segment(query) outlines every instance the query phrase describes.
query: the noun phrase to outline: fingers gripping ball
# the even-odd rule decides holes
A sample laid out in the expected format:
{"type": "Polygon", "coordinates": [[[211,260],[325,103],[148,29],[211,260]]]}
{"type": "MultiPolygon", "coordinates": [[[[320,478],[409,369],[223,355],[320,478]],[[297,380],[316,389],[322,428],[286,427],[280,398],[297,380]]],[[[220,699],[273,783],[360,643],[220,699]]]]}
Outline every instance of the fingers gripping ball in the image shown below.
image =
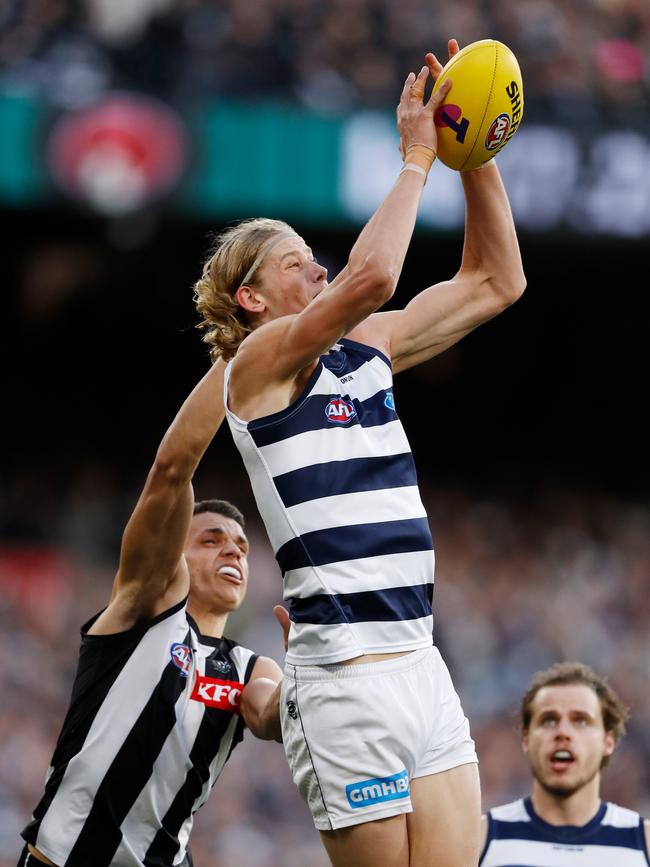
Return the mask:
{"type": "Polygon", "coordinates": [[[445,101],[437,110],[434,118],[437,129],[439,159],[450,168],[462,171],[477,168],[495,156],[513,137],[523,116],[523,84],[519,65],[513,52],[501,42],[491,39],[470,43],[449,60],[438,77],[434,89],[434,93],[448,77],[452,80],[452,87],[445,101]]]}

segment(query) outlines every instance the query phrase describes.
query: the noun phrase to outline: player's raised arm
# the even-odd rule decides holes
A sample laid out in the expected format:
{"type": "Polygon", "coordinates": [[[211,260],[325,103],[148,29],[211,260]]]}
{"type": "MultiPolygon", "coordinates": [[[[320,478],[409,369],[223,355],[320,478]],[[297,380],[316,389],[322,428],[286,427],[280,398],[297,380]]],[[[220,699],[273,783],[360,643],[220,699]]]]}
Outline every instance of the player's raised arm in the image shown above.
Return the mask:
{"type": "Polygon", "coordinates": [[[223,395],[223,362],[216,362],[200,381],[183,404],[161,442],[141,495],[123,534],[120,561],[110,604],[90,630],[95,633],[118,631],[128,628],[140,620],[153,616],[184,598],[189,588],[189,576],[182,554],[192,515],[194,498],[191,480],[202,457],[224,418],[223,395]]]}
{"type": "Polygon", "coordinates": [[[476,327],[495,316],[517,300],[525,289],[526,282],[509,202],[497,166],[493,165],[462,174],[466,203],[465,237],[461,267],[452,279],[434,285],[415,296],[403,311],[387,313],[383,319],[388,328],[394,372],[398,372],[427,360],[448,348],[476,327]]]}
{"type": "MultiPolygon", "coordinates": [[[[521,296],[526,284],[513,218],[507,195],[496,164],[492,162],[476,170],[461,173],[466,205],[464,245],[460,269],[452,279],[433,285],[416,296],[403,311],[387,313],[373,319],[372,323],[389,343],[394,371],[399,371],[427,360],[452,345],[474,328],[498,314],[521,296]]],[[[433,54],[427,54],[426,60],[433,77],[437,78],[443,67],[433,54]]],[[[452,58],[459,50],[457,40],[449,40],[449,53],[452,58]]]]}
{"type": "Polygon", "coordinates": [[[328,287],[303,240],[280,239],[277,247],[269,250],[267,259],[259,270],[259,280],[248,285],[245,280],[236,293],[237,301],[249,318],[255,333],[243,344],[236,377],[240,385],[248,380],[259,390],[268,384],[292,377],[390,299],[396,287],[414,227],[423,186],[435,155],[436,135],[433,117],[436,107],[444,98],[449,86],[443,87],[424,104],[423,97],[429,70],[425,65],[416,77],[412,72],[406,80],[397,111],[398,126],[404,166],[390,191],[360,235],[350,254],[348,263],[328,287]],[[286,301],[286,294],[278,299],[278,289],[292,271],[313,285],[313,292],[302,294],[300,306],[282,305],[278,301],[286,301]]]}
{"type": "Polygon", "coordinates": [[[327,350],[335,341],[352,330],[392,297],[399,278],[414,229],[423,188],[435,156],[437,136],[433,119],[436,108],[441,104],[451,85],[447,83],[423,103],[429,70],[425,65],[418,75],[410,73],[405,82],[397,109],[397,122],[404,165],[393,186],[360,234],[349,255],[348,262],[327,290],[306,307],[291,326],[291,334],[304,341],[306,352],[316,350],[316,356],[327,350]],[[387,279],[383,294],[362,289],[354,294],[349,291],[348,284],[358,272],[368,267],[373,262],[379,280],[384,275],[387,279]]]}
{"type": "Polygon", "coordinates": [[[404,161],[404,165],[393,187],[360,234],[350,253],[348,263],[339,276],[344,277],[349,269],[353,269],[371,252],[380,255],[396,278],[400,275],[406,253],[411,240],[423,187],[436,154],[437,136],[434,120],[435,111],[444,100],[451,86],[451,81],[446,82],[424,102],[425,87],[431,70],[424,65],[419,74],[410,73],[405,82],[397,108],[397,126],[400,137],[399,147],[404,161]]]}

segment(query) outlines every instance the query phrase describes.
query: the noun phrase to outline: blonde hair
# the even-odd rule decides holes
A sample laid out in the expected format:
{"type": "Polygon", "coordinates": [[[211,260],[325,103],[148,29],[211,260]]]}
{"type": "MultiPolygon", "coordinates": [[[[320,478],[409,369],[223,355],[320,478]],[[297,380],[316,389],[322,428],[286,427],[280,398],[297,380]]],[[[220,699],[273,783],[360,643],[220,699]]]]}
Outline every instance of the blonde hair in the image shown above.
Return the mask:
{"type": "Polygon", "coordinates": [[[245,312],[233,297],[242,284],[254,284],[256,274],[264,259],[268,244],[278,235],[296,235],[295,231],[285,222],[266,218],[257,218],[243,221],[226,229],[216,237],[213,247],[203,266],[201,278],[194,284],[194,299],[197,311],[201,317],[197,327],[204,332],[202,340],[210,346],[210,356],[213,361],[220,357],[227,361],[234,356],[241,342],[252,329],[245,312]]]}

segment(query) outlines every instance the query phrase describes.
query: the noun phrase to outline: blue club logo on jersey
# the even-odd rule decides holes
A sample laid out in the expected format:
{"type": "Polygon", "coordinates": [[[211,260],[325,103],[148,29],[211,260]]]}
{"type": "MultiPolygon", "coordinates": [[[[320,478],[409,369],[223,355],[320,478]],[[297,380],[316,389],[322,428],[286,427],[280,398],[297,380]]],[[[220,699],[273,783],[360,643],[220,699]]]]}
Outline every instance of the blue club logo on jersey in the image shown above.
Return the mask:
{"type": "Polygon", "coordinates": [[[345,424],[356,416],[356,411],[352,402],[344,400],[340,398],[333,398],[327,405],[325,409],[325,414],[328,421],[332,423],[345,424]]]}
{"type": "Polygon", "coordinates": [[[408,773],[405,768],[403,771],[388,777],[370,779],[346,785],[346,794],[350,806],[355,809],[369,806],[377,803],[409,797],[410,791],[408,773]]]}
{"type": "Polygon", "coordinates": [[[395,411],[395,401],[393,392],[387,392],[384,401],[384,406],[391,410],[395,411]]]}
{"type": "Polygon", "coordinates": [[[181,671],[182,676],[187,677],[190,669],[192,651],[188,646],[181,643],[172,643],[170,650],[170,656],[172,661],[181,671]]]}

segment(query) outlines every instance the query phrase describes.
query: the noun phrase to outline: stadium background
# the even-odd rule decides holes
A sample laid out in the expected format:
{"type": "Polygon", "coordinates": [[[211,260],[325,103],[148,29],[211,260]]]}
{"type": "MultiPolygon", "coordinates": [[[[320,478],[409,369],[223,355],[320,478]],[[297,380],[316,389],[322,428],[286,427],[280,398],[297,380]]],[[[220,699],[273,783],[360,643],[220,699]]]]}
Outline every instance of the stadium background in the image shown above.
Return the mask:
{"type": "MultiPolygon", "coordinates": [[[[529,286],[519,303],[441,357],[396,379],[396,400],[413,446],[437,552],[436,633],[478,740],[485,808],[529,791],[528,773],[518,747],[516,706],[532,672],[561,658],[581,659],[608,676],[633,711],[628,733],[605,776],[604,795],[649,815],[650,517],[647,457],[647,265],[650,230],[650,8],[644,0],[319,0],[132,0],[127,5],[98,0],[6,0],[0,11],[0,213],[2,220],[3,483],[0,504],[0,644],[2,655],[0,734],[0,866],[15,864],[19,831],[35,805],[70,692],[81,623],[106,603],[121,535],[163,431],[208,362],[195,325],[191,293],[212,230],[244,216],[285,216],[303,233],[320,260],[336,274],[363,222],[399,170],[392,116],[403,79],[430,48],[444,58],[447,35],[465,43],[490,36],[507,42],[521,61],[526,93],[525,121],[499,159],[515,213],[529,286]],[[109,146],[67,161],[66,123],[112,98],[172,111],[169,148],[179,160],[152,179],[120,129],[108,133],[109,146]]],[[[215,867],[314,867],[326,863],[307,812],[293,788],[280,747],[246,738],[228,765],[210,802],[198,816],[192,844],[197,864],[215,867]]],[[[280,580],[236,452],[222,429],[196,475],[197,496],[228,496],[248,513],[253,550],[248,602],[231,620],[233,637],[281,661],[281,641],[270,609],[281,597],[280,580]]],[[[394,303],[399,306],[424,285],[453,275],[462,249],[462,209],[457,177],[435,165],[394,303]]]]}

